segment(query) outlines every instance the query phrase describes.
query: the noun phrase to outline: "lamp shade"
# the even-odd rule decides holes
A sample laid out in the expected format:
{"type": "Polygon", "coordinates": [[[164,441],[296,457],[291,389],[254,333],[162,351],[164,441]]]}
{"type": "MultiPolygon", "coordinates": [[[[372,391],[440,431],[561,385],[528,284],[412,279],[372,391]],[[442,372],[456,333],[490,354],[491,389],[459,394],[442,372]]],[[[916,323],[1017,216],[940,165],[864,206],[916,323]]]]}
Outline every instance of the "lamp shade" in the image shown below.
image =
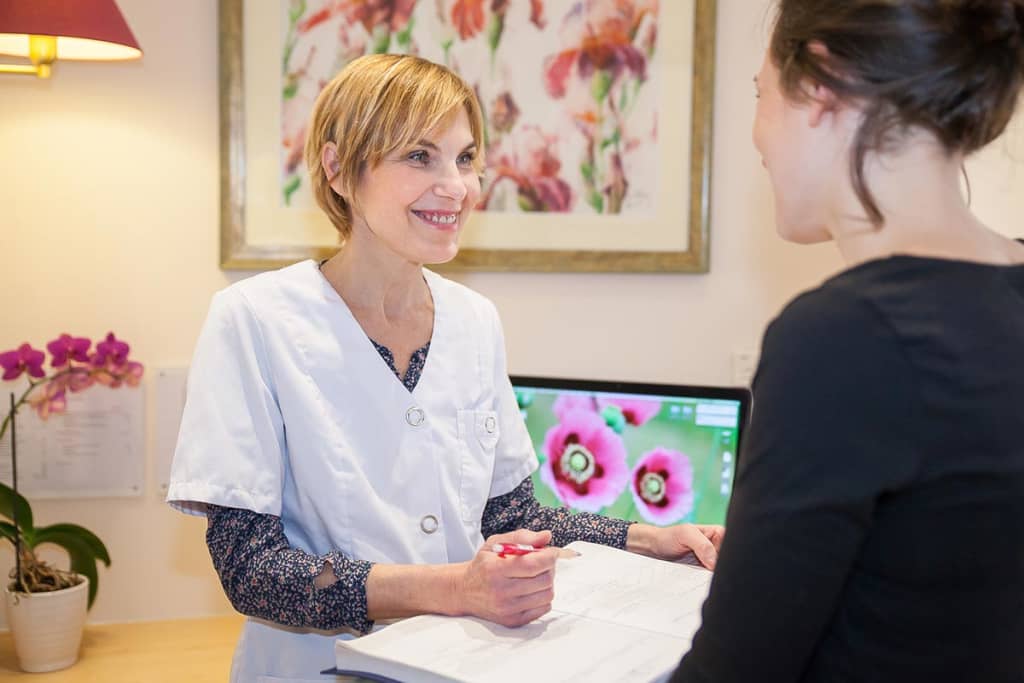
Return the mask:
{"type": "Polygon", "coordinates": [[[114,0],[1,0],[0,5],[0,54],[28,57],[30,53],[30,35],[56,37],[56,58],[76,60],[119,60],[140,58],[142,53],[141,49],[114,0]]]}

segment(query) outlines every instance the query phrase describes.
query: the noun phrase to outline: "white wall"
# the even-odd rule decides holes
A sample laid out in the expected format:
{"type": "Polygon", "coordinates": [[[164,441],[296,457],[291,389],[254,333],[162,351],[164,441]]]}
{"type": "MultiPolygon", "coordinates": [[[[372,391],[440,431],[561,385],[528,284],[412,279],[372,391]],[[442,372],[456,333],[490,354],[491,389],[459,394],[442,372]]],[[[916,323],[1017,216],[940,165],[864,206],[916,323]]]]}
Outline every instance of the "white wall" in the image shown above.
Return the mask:
{"type": "MultiPolygon", "coordinates": [[[[218,148],[216,3],[212,0],[179,0],[173,8],[146,0],[120,0],[120,6],[146,53],[139,64],[59,64],[50,82],[0,75],[0,350],[29,340],[38,346],[61,331],[98,336],[111,329],[133,344],[133,355],[152,369],[186,365],[211,294],[241,276],[218,270],[218,148]]],[[[775,238],[767,182],[748,139],[754,102],[751,78],[759,66],[765,17],[762,0],[721,0],[719,12],[715,111],[711,272],[706,275],[469,274],[459,278],[492,298],[503,312],[512,372],[699,383],[727,383],[731,380],[730,351],[755,347],[766,323],[789,297],[838,269],[841,264],[829,245],[798,249],[775,238]]],[[[148,491],[140,498],[36,502],[38,522],[74,521],[95,530],[110,548],[113,566],[102,572],[99,596],[90,617],[95,622],[195,616],[228,612],[203,542],[204,522],[169,511],[159,496],[148,453],[148,491]]],[[[975,203],[984,219],[1023,235],[1024,171],[1003,146],[991,150],[971,166],[975,203]]],[[[0,571],[5,572],[14,560],[6,547],[0,553],[0,571]]]]}

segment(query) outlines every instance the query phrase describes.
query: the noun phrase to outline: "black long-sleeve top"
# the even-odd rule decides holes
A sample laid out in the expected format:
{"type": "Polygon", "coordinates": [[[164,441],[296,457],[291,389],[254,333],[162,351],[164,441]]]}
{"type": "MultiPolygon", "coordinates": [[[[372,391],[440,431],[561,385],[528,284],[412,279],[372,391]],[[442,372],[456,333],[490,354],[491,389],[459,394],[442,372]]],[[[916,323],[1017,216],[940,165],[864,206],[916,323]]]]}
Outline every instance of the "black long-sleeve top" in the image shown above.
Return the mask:
{"type": "Polygon", "coordinates": [[[1000,683],[1024,679],[1024,266],[996,266],[930,258],[896,257],[858,265],[792,302],[767,330],[755,382],[752,424],[741,457],[724,540],[699,633],[672,679],[674,683],[910,681],[1000,683]]]}

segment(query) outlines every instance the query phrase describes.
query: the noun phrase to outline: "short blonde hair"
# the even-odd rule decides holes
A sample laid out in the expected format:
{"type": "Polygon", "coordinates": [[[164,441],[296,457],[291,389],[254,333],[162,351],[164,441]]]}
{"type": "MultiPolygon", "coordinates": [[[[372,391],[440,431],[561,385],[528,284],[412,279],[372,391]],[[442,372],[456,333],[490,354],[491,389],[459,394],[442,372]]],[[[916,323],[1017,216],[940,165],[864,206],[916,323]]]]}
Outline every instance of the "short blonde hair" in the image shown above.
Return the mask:
{"type": "Polygon", "coordinates": [[[345,240],[351,232],[350,202],[359,177],[364,170],[376,166],[389,154],[413,145],[448,119],[462,106],[467,112],[473,139],[478,151],[473,165],[480,174],[483,169],[483,120],[480,106],[473,90],[456,74],[444,66],[411,55],[373,54],[353,60],[324,87],[314,105],[305,145],[304,154],[316,200],[345,240]],[[332,141],[337,147],[338,167],[330,177],[323,168],[321,161],[324,147],[332,141]],[[341,178],[342,194],[337,193],[331,186],[332,181],[341,178]]]}

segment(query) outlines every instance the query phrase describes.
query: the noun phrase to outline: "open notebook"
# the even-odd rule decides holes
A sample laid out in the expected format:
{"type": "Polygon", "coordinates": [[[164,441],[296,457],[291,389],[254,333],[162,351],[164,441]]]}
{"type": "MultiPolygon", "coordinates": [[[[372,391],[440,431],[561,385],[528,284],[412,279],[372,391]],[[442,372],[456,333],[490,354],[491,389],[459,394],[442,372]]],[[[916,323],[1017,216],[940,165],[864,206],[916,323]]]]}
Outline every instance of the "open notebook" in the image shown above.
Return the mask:
{"type": "Polygon", "coordinates": [[[362,638],[336,641],[336,669],[330,672],[361,676],[369,680],[414,683],[521,683],[527,679],[552,683],[608,683],[660,681],[671,675],[700,625],[700,610],[710,587],[711,572],[695,566],[652,559],[608,547],[578,541],[567,546],[581,553],[578,557],[558,560],[553,611],[526,626],[510,629],[475,618],[427,615],[405,619],[362,638]]]}

